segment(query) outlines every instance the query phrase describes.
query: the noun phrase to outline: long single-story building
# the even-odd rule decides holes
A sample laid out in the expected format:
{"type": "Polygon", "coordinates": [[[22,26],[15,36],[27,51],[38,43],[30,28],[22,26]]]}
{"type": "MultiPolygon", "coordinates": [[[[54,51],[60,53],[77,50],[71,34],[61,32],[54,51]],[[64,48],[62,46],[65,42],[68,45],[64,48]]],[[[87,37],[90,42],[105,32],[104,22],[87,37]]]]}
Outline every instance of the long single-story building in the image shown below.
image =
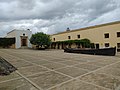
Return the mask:
{"type": "MultiPolygon", "coordinates": [[[[119,49],[120,51],[120,21],[116,21],[118,22],[113,22],[100,25],[92,26],[79,29],[75,30],[69,30],[69,29],[64,32],[62,32],[55,34],[51,35],[52,42],[53,42],[51,46],[51,48],[56,49],[62,49],[65,47],[63,46],[68,47],[68,45],[64,45],[64,43],[60,43],[58,42],[69,40],[79,40],[87,38],[88,39],[92,42],[90,43],[94,43],[96,49],[97,48],[110,47],[114,47],[116,46],[118,51],[119,49]]],[[[71,47],[76,48],[77,46],[74,42],[71,46],[71,47]]]]}
{"type": "Polygon", "coordinates": [[[32,45],[29,40],[31,38],[32,34],[33,33],[29,30],[31,29],[23,30],[17,30],[15,29],[7,33],[6,39],[7,38],[15,38],[15,44],[12,45],[12,48],[16,48],[16,49],[24,47],[22,48],[32,48],[32,45]]]}

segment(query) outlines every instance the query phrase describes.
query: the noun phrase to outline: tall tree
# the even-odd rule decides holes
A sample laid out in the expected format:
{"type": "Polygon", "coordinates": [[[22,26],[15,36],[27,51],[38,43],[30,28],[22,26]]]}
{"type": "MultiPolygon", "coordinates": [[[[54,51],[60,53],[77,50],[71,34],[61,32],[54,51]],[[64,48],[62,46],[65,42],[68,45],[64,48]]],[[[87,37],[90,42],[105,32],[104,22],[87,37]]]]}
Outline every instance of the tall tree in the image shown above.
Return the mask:
{"type": "Polygon", "coordinates": [[[31,38],[30,39],[30,43],[35,45],[41,48],[45,48],[49,47],[50,43],[51,45],[51,40],[49,35],[42,33],[44,32],[39,32],[34,34],[33,34],[31,38]]]}

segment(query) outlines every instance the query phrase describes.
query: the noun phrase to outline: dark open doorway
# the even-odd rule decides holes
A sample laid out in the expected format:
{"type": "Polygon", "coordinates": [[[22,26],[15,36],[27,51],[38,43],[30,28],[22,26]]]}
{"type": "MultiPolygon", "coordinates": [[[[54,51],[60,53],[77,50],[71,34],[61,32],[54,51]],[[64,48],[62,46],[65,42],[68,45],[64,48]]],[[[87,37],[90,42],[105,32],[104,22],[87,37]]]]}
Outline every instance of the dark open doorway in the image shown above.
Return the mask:
{"type": "Polygon", "coordinates": [[[21,36],[21,48],[23,46],[27,46],[28,40],[27,42],[28,38],[27,36],[21,36]]]}
{"type": "Polygon", "coordinates": [[[96,44],[96,49],[99,49],[99,44],[96,44]]]}
{"type": "Polygon", "coordinates": [[[22,46],[27,46],[27,40],[26,39],[22,39],[22,46]]]}

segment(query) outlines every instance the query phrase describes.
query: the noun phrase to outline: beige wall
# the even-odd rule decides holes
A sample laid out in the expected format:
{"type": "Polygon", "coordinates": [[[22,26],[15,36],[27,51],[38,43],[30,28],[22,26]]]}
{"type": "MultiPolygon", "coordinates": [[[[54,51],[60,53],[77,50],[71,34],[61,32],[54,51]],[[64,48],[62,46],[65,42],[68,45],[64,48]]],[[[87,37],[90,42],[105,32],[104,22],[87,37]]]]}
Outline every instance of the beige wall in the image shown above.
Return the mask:
{"type": "Polygon", "coordinates": [[[16,34],[14,30],[12,31],[6,34],[8,35],[5,37],[15,37],[16,34]]]}
{"type": "Polygon", "coordinates": [[[55,41],[60,41],[69,40],[68,38],[68,36],[72,36],[71,37],[70,41],[71,40],[79,39],[77,37],[77,35],[81,34],[80,35],[80,39],[82,39],[87,38],[91,40],[91,42],[97,44],[95,43],[99,43],[100,47],[105,47],[105,45],[103,44],[108,43],[110,44],[110,48],[111,47],[117,46],[117,43],[120,43],[120,37],[117,37],[117,32],[120,32],[120,22],[115,23],[117,22],[114,23],[112,23],[101,25],[95,26],[87,28],[85,28],[77,30],[68,31],[57,34],[52,35],[51,37],[53,42],[54,42],[53,38],[55,38],[55,41]],[[104,38],[104,34],[107,33],[109,33],[109,38],[104,38]]]}
{"type": "Polygon", "coordinates": [[[15,49],[15,44],[12,44],[9,48],[15,49]]]}

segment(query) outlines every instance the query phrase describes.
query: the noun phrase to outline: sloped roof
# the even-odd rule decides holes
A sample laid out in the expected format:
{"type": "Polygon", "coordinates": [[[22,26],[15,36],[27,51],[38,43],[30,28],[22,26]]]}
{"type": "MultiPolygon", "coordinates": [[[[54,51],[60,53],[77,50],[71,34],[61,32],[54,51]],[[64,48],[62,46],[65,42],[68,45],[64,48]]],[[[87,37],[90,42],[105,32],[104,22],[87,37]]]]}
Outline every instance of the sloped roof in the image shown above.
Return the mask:
{"type": "Polygon", "coordinates": [[[106,26],[110,25],[119,24],[120,22],[120,21],[115,21],[117,22],[113,22],[102,24],[93,26],[82,28],[73,30],[61,32],[59,33],[53,34],[50,36],[54,35],[63,34],[64,33],[73,32],[77,31],[90,29],[95,28],[106,26]]]}

